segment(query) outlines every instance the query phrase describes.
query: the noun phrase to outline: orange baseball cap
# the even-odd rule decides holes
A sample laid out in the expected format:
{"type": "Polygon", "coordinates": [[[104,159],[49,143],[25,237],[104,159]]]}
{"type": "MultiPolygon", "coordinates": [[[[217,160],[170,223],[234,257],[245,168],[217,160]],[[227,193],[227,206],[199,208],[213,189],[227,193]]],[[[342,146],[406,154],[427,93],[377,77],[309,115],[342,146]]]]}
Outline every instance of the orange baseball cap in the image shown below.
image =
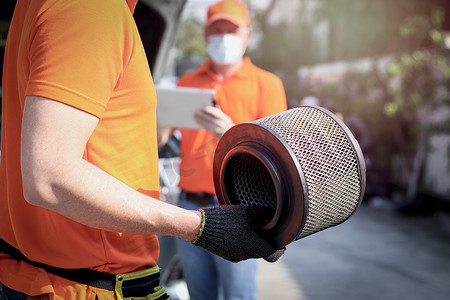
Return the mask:
{"type": "Polygon", "coordinates": [[[205,25],[206,27],[218,20],[224,19],[229,21],[239,26],[250,26],[250,18],[249,11],[247,5],[243,1],[237,0],[223,0],[213,4],[208,8],[207,19],[205,25]]]}

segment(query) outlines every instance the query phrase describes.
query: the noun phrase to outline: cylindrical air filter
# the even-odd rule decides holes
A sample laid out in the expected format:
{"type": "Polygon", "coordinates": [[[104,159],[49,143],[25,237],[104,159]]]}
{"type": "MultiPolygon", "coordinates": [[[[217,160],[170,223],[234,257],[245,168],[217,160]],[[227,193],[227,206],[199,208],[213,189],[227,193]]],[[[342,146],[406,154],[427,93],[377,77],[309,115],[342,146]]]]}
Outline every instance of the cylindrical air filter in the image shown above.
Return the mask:
{"type": "Polygon", "coordinates": [[[262,207],[262,213],[257,225],[262,235],[276,247],[282,247],[296,240],[343,222],[352,215],[361,202],[365,187],[365,165],[361,149],[350,131],[342,121],[326,109],[314,106],[300,106],[281,113],[248,123],[239,124],[228,130],[220,140],[214,156],[214,184],[220,204],[245,205],[253,205],[262,207]]]}

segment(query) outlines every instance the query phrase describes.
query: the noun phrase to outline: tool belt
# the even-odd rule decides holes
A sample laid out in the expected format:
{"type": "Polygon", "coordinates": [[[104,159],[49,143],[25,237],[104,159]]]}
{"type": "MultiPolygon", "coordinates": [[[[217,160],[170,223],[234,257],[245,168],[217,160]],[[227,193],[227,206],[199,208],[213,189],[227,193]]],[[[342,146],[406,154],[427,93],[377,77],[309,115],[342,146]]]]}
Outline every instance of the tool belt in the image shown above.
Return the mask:
{"type": "Polygon", "coordinates": [[[68,269],[60,268],[37,262],[30,260],[17,249],[0,238],[0,253],[4,253],[9,255],[14,259],[21,261],[22,260],[39,268],[46,270],[47,272],[74,282],[98,288],[115,291],[117,298],[122,300],[129,299],[135,299],[168,300],[173,299],[167,295],[164,288],[160,286],[160,275],[158,266],[153,267],[140,271],[130,273],[118,274],[112,274],[96,271],[88,268],[76,269],[68,269]]]}
{"type": "Polygon", "coordinates": [[[216,198],[214,194],[204,193],[193,193],[182,191],[185,193],[186,197],[187,200],[200,206],[205,206],[210,205],[216,203],[216,198]]]}

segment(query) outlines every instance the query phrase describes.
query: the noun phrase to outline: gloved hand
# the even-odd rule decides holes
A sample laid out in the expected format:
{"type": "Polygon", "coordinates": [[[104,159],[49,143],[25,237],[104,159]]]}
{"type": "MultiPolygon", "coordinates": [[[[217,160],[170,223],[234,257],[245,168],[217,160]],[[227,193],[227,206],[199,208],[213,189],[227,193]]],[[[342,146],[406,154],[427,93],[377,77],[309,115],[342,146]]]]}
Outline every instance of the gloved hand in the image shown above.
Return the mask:
{"type": "Polygon", "coordinates": [[[211,208],[201,209],[202,215],[202,224],[199,233],[192,243],[203,248],[212,253],[220,256],[229,261],[237,262],[251,258],[262,258],[269,262],[274,262],[278,260],[286,249],[275,249],[263,238],[256,233],[254,229],[254,221],[258,214],[260,208],[255,206],[233,205],[226,205],[211,208]]]}

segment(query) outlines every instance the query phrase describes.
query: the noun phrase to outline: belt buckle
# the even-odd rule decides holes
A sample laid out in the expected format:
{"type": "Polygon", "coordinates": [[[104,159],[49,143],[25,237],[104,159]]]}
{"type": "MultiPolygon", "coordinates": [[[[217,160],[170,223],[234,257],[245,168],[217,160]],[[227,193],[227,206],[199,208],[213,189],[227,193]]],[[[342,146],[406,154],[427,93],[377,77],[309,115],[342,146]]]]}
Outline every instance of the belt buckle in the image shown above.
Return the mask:
{"type": "Polygon", "coordinates": [[[160,280],[159,267],[155,266],[147,269],[135,272],[120,274],[116,274],[115,287],[115,291],[117,299],[121,300],[156,299],[171,299],[171,297],[167,295],[164,288],[160,286],[160,280]]]}

